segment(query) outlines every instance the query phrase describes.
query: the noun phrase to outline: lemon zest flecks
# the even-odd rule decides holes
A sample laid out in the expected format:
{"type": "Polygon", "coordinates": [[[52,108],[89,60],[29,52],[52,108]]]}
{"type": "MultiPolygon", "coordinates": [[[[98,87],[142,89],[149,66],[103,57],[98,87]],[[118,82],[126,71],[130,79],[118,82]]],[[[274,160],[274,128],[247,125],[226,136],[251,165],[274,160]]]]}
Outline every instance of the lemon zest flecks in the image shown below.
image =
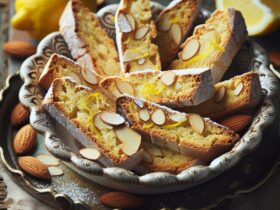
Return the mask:
{"type": "Polygon", "coordinates": [[[140,91],[140,93],[142,97],[147,98],[150,96],[154,95],[158,95],[163,92],[166,88],[166,86],[162,85],[157,86],[151,83],[144,83],[140,91]]]}
{"type": "Polygon", "coordinates": [[[153,125],[153,122],[148,122],[150,123],[146,123],[143,125],[143,129],[147,129],[153,127],[154,123],[153,125]]]}
{"type": "Polygon", "coordinates": [[[176,127],[181,126],[185,123],[183,122],[175,122],[177,123],[168,124],[161,126],[163,129],[173,128],[176,127]]]}

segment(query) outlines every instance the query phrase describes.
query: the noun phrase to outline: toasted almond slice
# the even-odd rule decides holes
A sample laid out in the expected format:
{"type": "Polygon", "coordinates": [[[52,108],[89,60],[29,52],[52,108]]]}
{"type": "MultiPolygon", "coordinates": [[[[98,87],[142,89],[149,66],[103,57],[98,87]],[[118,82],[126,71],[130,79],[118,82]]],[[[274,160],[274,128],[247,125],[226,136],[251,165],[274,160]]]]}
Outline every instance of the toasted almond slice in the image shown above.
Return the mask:
{"type": "Polygon", "coordinates": [[[143,158],[143,161],[147,163],[151,163],[149,164],[153,163],[153,160],[151,156],[148,152],[144,150],[142,154],[143,158]]]}
{"type": "Polygon", "coordinates": [[[199,50],[200,46],[199,40],[195,38],[194,38],[190,40],[185,44],[185,45],[182,51],[182,60],[188,60],[194,56],[196,55],[199,50]]]}
{"type": "Polygon", "coordinates": [[[240,82],[236,87],[234,91],[234,95],[237,96],[242,92],[244,86],[242,82],[240,82]]]}
{"type": "Polygon", "coordinates": [[[150,115],[148,111],[148,109],[143,109],[139,111],[139,115],[140,119],[146,122],[147,121],[150,119],[150,115]]]}
{"type": "Polygon", "coordinates": [[[189,121],[191,126],[193,130],[199,134],[203,134],[202,133],[204,130],[205,126],[203,118],[200,115],[196,114],[190,114],[189,117],[189,121]]]}
{"type": "Polygon", "coordinates": [[[169,30],[171,26],[171,22],[170,22],[168,17],[166,16],[164,16],[158,23],[157,25],[159,30],[164,32],[169,30]]]}
{"type": "Polygon", "coordinates": [[[122,142],[122,150],[126,155],[130,156],[137,152],[139,149],[141,142],[141,135],[140,135],[135,131],[128,127],[124,126],[124,127],[116,129],[116,135],[118,139],[122,142]]]}
{"type": "Polygon", "coordinates": [[[187,118],[186,115],[182,113],[175,113],[177,114],[173,114],[169,116],[170,119],[176,122],[181,122],[179,123],[184,122],[188,119],[187,118]]]}
{"type": "Polygon", "coordinates": [[[114,128],[110,125],[104,122],[100,119],[100,114],[102,113],[97,113],[94,117],[93,122],[96,127],[101,130],[104,129],[112,129],[114,128]]]}
{"type": "Polygon", "coordinates": [[[118,114],[119,113],[111,112],[101,112],[100,115],[100,119],[104,122],[110,125],[116,126],[121,125],[124,123],[125,123],[125,118],[118,114]]]}
{"type": "Polygon", "coordinates": [[[119,28],[121,32],[126,33],[132,32],[135,28],[135,21],[133,17],[131,15],[127,14],[120,13],[117,20],[119,28]]]}
{"type": "Polygon", "coordinates": [[[143,55],[137,51],[127,50],[124,52],[123,58],[123,62],[129,62],[135,60],[137,60],[143,58],[143,55]]]}
{"type": "Polygon", "coordinates": [[[82,156],[87,159],[92,160],[96,160],[100,158],[101,154],[99,150],[92,148],[84,148],[79,151],[79,152],[81,155],[82,156]]]}
{"type": "Polygon", "coordinates": [[[134,89],[130,83],[126,81],[120,80],[115,80],[115,83],[118,90],[122,93],[126,93],[133,96],[134,94],[134,89]]]}
{"type": "Polygon", "coordinates": [[[150,154],[156,157],[163,157],[164,156],[162,152],[158,147],[154,145],[150,151],[149,149],[150,154]]]}
{"type": "Polygon", "coordinates": [[[182,37],[181,26],[180,28],[179,24],[173,23],[171,26],[170,30],[170,34],[176,44],[179,45],[181,42],[182,37]]]}
{"type": "Polygon", "coordinates": [[[63,170],[59,168],[54,166],[49,166],[51,167],[48,167],[49,172],[51,176],[60,176],[64,174],[63,170]]]}
{"type": "Polygon", "coordinates": [[[60,163],[59,159],[56,158],[50,155],[38,155],[36,158],[38,159],[46,165],[49,166],[58,166],[60,163]]]}
{"type": "Polygon", "coordinates": [[[150,28],[150,27],[146,25],[146,26],[141,27],[136,30],[134,38],[137,40],[139,40],[146,36],[146,35],[148,32],[150,28]]]}
{"type": "Polygon", "coordinates": [[[126,17],[132,29],[132,31],[134,31],[136,27],[136,25],[135,20],[133,16],[129,14],[126,14],[126,17]]]}
{"type": "Polygon", "coordinates": [[[166,71],[162,73],[161,78],[160,78],[163,83],[167,86],[169,86],[173,84],[176,78],[176,74],[174,72],[170,71],[166,71]]]}
{"type": "Polygon", "coordinates": [[[116,87],[112,89],[111,92],[111,93],[117,97],[119,97],[123,94],[117,89],[119,88],[116,87]]]}
{"type": "Polygon", "coordinates": [[[98,83],[97,78],[95,74],[89,70],[85,69],[82,69],[81,72],[81,76],[83,80],[87,83],[91,85],[94,85],[98,83]]]}
{"type": "Polygon", "coordinates": [[[137,98],[136,99],[135,97],[134,102],[139,108],[143,108],[144,107],[144,103],[141,99],[137,98]]]}
{"type": "Polygon", "coordinates": [[[66,76],[70,77],[75,81],[78,83],[76,84],[80,84],[81,86],[82,82],[79,76],[79,75],[73,72],[67,72],[66,76]]]}
{"type": "Polygon", "coordinates": [[[137,62],[139,65],[143,65],[145,62],[145,58],[141,58],[137,60],[137,62]]]}
{"type": "Polygon", "coordinates": [[[164,124],[166,120],[165,118],[165,114],[162,109],[156,109],[152,114],[151,118],[153,122],[157,125],[162,125],[164,124]]]}
{"type": "Polygon", "coordinates": [[[226,92],[226,88],[223,86],[219,88],[215,94],[214,98],[215,102],[221,102],[222,101],[224,97],[226,92]]]}

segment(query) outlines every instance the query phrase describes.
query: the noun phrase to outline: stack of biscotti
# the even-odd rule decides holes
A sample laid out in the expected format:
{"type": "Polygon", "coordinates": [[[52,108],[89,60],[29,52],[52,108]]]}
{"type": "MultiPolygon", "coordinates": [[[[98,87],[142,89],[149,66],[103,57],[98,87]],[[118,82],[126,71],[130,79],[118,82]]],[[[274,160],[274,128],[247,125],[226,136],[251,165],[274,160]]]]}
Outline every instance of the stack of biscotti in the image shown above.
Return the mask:
{"type": "Polygon", "coordinates": [[[219,83],[215,85],[215,96],[212,98],[196,106],[185,107],[179,110],[188,113],[197,113],[205,117],[209,117],[212,119],[219,120],[231,115],[236,114],[249,114],[254,112],[255,108],[261,100],[263,96],[263,94],[258,74],[253,72],[250,72],[237,76],[225,81],[219,83]]]}
{"type": "Polygon", "coordinates": [[[175,0],[170,3],[160,14],[157,19],[155,23],[157,27],[157,36],[155,40],[155,43],[158,47],[160,55],[162,69],[167,69],[170,64],[172,60],[176,55],[179,49],[181,43],[184,39],[191,28],[192,24],[198,13],[200,4],[200,0],[175,0]]]}
{"type": "Polygon", "coordinates": [[[211,70],[206,68],[201,68],[199,69],[173,70],[169,71],[154,71],[148,70],[124,74],[123,76],[107,77],[100,82],[100,86],[105,89],[109,93],[111,97],[118,97],[124,93],[158,103],[173,107],[179,107],[197,105],[213,97],[214,93],[214,85],[212,79],[211,70]]]}
{"type": "Polygon", "coordinates": [[[38,84],[42,87],[47,90],[50,86],[53,81],[57,78],[66,77],[66,76],[70,77],[74,80],[79,84],[84,85],[91,87],[99,86],[98,85],[99,81],[103,78],[102,77],[96,73],[86,68],[81,66],[68,58],[64,56],[56,54],[52,54],[44,68],[44,69],[39,79],[38,84]]]}
{"type": "Polygon", "coordinates": [[[117,11],[115,20],[116,30],[116,40],[118,48],[121,68],[124,73],[137,71],[150,69],[151,70],[160,70],[161,66],[160,59],[158,51],[158,47],[152,43],[152,39],[156,37],[156,28],[151,18],[152,18],[150,4],[150,0],[121,0],[117,11]]]}
{"type": "Polygon", "coordinates": [[[98,19],[87,7],[82,4],[81,0],[70,0],[67,5],[61,17],[59,25],[60,25],[60,31],[69,47],[71,51],[72,56],[77,62],[86,67],[96,72],[101,75],[120,75],[120,67],[118,59],[118,55],[115,47],[114,42],[101,27],[98,19]]]}
{"type": "Polygon", "coordinates": [[[204,161],[208,161],[230,149],[239,138],[239,136],[232,131],[211,121],[210,119],[204,118],[197,114],[185,114],[160,105],[127,95],[123,95],[117,99],[117,111],[128,120],[131,125],[131,127],[143,135],[147,139],[151,136],[151,142],[156,145],[171,149],[173,151],[192,156],[204,161]]]}
{"type": "Polygon", "coordinates": [[[233,8],[230,8],[226,10],[216,10],[206,22],[205,24],[197,26],[194,31],[192,36],[188,38],[181,46],[181,50],[178,55],[178,59],[173,61],[171,65],[171,69],[193,68],[195,67],[208,66],[212,71],[213,79],[215,83],[219,82],[222,78],[224,74],[238,50],[241,46],[247,34],[245,22],[241,13],[233,8]]]}
{"type": "Polygon", "coordinates": [[[63,78],[54,80],[44,99],[43,104],[44,109],[54,118],[67,129],[69,133],[79,140],[82,145],[86,147],[93,147],[98,149],[102,155],[98,160],[106,166],[117,166],[130,169],[134,167],[142,158],[142,150],[140,149],[141,141],[141,136],[126,125],[125,118],[114,112],[114,102],[104,94],[103,90],[99,88],[93,89],[79,85],[67,78],[63,78]]]}

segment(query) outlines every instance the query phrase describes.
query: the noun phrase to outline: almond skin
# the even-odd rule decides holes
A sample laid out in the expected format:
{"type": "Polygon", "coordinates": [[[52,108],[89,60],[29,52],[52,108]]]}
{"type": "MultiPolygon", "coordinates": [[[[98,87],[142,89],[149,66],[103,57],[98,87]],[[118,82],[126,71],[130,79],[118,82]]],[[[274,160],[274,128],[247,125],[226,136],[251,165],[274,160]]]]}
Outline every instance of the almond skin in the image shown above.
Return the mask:
{"type": "Polygon", "coordinates": [[[26,153],[32,149],[35,144],[36,136],[36,132],[30,124],[29,124],[27,125],[26,125],[19,130],[14,139],[14,149],[17,154],[22,154],[26,153]]]}
{"type": "Polygon", "coordinates": [[[117,192],[110,192],[103,195],[102,195],[100,199],[102,203],[108,206],[115,208],[136,208],[140,207],[144,204],[144,200],[142,198],[132,194],[121,192],[115,191],[117,192]]]}
{"type": "Polygon", "coordinates": [[[252,116],[246,115],[234,115],[220,122],[220,124],[226,127],[235,132],[239,132],[241,131],[248,125],[252,122],[253,118],[252,116]]]}
{"type": "Polygon", "coordinates": [[[28,174],[38,178],[41,179],[48,180],[51,178],[50,174],[48,170],[48,167],[39,160],[31,156],[24,156],[18,158],[18,163],[21,169],[28,174]]]}
{"type": "Polygon", "coordinates": [[[36,49],[31,43],[19,41],[12,41],[4,44],[3,48],[5,52],[9,54],[11,56],[17,58],[26,58],[36,53],[36,49]]]}
{"type": "Polygon", "coordinates": [[[12,126],[16,126],[21,125],[28,121],[29,115],[30,113],[28,109],[24,107],[21,103],[18,103],[14,108],[13,110],[10,118],[12,126]]]}

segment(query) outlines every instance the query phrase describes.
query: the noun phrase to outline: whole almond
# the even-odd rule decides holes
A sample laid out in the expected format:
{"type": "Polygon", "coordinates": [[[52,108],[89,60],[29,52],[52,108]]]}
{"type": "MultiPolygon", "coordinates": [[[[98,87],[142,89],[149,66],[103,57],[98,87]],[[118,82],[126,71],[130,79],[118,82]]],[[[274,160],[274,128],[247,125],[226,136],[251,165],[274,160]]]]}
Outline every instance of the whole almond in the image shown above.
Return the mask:
{"type": "Polygon", "coordinates": [[[18,58],[26,58],[36,53],[36,49],[31,43],[20,41],[13,41],[5,43],[3,47],[4,51],[13,57],[18,58]]]}
{"type": "Polygon", "coordinates": [[[121,192],[115,191],[117,192],[110,192],[103,195],[102,195],[100,199],[102,203],[108,206],[115,208],[136,208],[140,207],[144,204],[144,200],[140,197],[127,193],[121,192]]]}
{"type": "Polygon", "coordinates": [[[48,168],[48,167],[39,160],[31,156],[24,156],[18,158],[18,163],[21,169],[28,174],[41,179],[48,180],[49,180],[51,176],[50,175],[48,168]]]}
{"type": "Polygon", "coordinates": [[[16,126],[21,125],[28,121],[29,115],[30,113],[28,109],[24,107],[21,103],[18,103],[14,108],[11,114],[11,117],[10,118],[12,126],[16,126]]]}
{"type": "Polygon", "coordinates": [[[19,130],[14,139],[14,149],[17,154],[23,154],[31,150],[35,143],[36,137],[36,132],[30,124],[26,125],[19,130]]]}
{"type": "Polygon", "coordinates": [[[244,128],[252,122],[253,117],[248,115],[234,115],[220,122],[220,124],[236,132],[242,131],[244,128]]]}

